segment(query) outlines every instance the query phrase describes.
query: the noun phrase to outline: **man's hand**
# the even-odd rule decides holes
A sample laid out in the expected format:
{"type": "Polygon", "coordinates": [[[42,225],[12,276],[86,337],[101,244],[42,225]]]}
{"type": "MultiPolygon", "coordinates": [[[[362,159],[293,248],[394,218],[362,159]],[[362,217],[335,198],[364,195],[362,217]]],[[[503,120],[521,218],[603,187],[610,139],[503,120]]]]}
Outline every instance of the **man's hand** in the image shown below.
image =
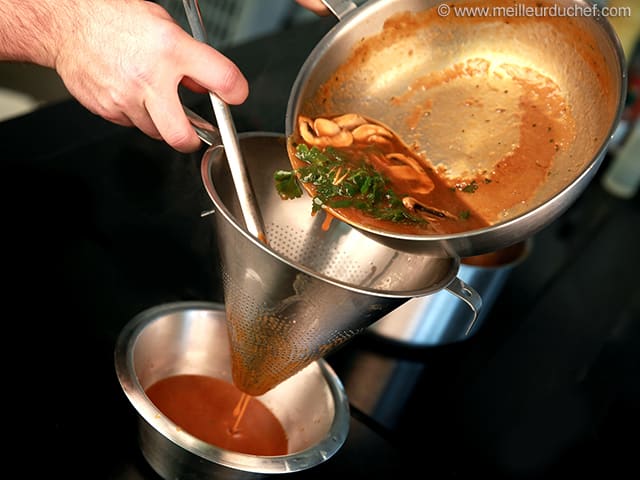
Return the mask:
{"type": "Polygon", "coordinates": [[[97,0],[81,0],[80,12],[76,12],[76,29],[62,41],[54,65],[69,91],[89,110],[117,124],[137,127],[151,137],[162,139],[177,150],[183,152],[193,151],[200,147],[200,142],[184,113],[178,94],[178,85],[182,84],[197,92],[213,91],[229,104],[241,104],[249,94],[247,81],[234,63],[213,48],[194,39],[179,26],[162,7],[147,1],[97,0]]]}
{"type": "Polygon", "coordinates": [[[325,16],[329,14],[329,11],[325,5],[323,4],[321,0],[296,0],[298,4],[310,10],[319,15],[325,16]]]}
{"type": "MultiPolygon", "coordinates": [[[[156,3],[140,0],[0,0],[0,60],[30,62],[55,69],[72,95],[90,111],[116,124],[136,127],[151,137],[163,140],[178,151],[185,152],[196,151],[200,146],[200,141],[184,113],[178,93],[180,83],[196,92],[213,92],[229,104],[240,104],[248,97],[248,84],[242,73],[233,62],[210,46],[197,41],[180,27],[162,7],[156,3]]],[[[320,0],[296,0],[299,4],[320,15],[330,13],[320,0]]]]}

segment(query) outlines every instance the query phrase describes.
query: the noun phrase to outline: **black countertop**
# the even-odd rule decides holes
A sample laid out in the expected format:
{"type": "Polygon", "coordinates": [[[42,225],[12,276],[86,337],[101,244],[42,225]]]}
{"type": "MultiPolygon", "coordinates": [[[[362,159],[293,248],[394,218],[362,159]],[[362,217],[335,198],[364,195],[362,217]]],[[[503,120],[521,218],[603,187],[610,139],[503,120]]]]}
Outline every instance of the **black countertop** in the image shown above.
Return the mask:
{"type": "MultiPolygon", "coordinates": [[[[136,442],[136,414],[118,385],[113,365],[113,346],[121,327],[140,311],[162,303],[186,300],[222,301],[213,226],[199,215],[211,206],[199,176],[200,153],[184,156],[136,131],[111,125],[70,100],[0,124],[4,186],[3,191],[5,327],[6,372],[7,423],[14,425],[5,437],[23,474],[68,478],[157,479],[140,455],[136,442]]],[[[512,273],[478,334],[463,342],[435,347],[407,347],[365,333],[327,358],[345,384],[352,408],[351,430],[345,446],[331,459],[317,468],[291,476],[310,479],[340,473],[352,478],[385,478],[411,471],[438,478],[465,478],[482,474],[505,478],[590,474],[613,477],[636,470],[640,413],[640,287],[636,276],[640,263],[640,205],[637,196],[627,202],[608,195],[596,179],[567,212],[533,238],[533,252],[512,273]]],[[[303,60],[334,21],[326,18],[228,51],[250,80],[251,94],[245,105],[232,108],[239,131],[283,132],[287,96],[303,60]]],[[[210,119],[205,98],[186,94],[184,102],[210,119]]]]}

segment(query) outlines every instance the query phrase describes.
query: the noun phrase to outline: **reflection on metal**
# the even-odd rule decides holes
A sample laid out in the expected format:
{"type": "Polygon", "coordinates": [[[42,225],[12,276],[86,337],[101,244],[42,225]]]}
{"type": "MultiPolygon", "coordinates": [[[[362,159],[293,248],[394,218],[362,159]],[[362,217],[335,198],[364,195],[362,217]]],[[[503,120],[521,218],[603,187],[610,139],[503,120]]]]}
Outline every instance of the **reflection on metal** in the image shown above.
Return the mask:
{"type": "Polygon", "coordinates": [[[393,359],[370,352],[361,351],[347,369],[339,374],[343,382],[350,404],[372,418],[377,422],[390,430],[396,426],[405,407],[424,369],[424,363],[393,359]]]}
{"type": "Polygon", "coordinates": [[[483,305],[474,324],[473,313],[464,302],[458,301],[445,291],[422,297],[411,299],[369,327],[369,331],[376,335],[392,340],[416,346],[432,346],[457,342],[473,336],[481,327],[487,315],[498,296],[512,270],[528,256],[533,242],[530,240],[515,246],[521,247],[518,254],[507,262],[497,266],[479,266],[462,263],[458,275],[459,279],[472,286],[482,298],[483,305]]]}

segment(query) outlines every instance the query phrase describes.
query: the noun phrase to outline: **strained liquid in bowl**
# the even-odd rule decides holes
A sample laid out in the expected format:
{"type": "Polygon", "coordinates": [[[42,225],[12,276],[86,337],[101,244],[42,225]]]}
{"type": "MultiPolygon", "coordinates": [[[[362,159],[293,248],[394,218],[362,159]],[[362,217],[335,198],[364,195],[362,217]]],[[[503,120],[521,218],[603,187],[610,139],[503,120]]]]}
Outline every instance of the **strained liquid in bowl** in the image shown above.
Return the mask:
{"type": "Polygon", "coordinates": [[[288,442],[286,432],[274,414],[258,399],[241,392],[231,383],[210,376],[181,374],[167,377],[156,382],[146,389],[147,396],[161,411],[179,427],[201,440],[224,449],[237,452],[264,456],[283,455],[288,453],[288,442]]]}

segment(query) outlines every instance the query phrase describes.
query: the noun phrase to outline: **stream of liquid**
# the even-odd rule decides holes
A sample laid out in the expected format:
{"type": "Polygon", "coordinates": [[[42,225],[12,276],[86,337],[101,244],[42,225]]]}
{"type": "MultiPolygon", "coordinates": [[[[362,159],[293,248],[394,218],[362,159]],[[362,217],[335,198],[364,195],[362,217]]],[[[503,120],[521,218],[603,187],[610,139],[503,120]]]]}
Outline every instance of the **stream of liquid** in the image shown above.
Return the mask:
{"type": "Polygon", "coordinates": [[[240,397],[233,411],[233,416],[236,418],[230,431],[232,435],[239,432],[239,427],[245,414],[248,405],[252,397],[246,393],[242,392],[240,397]]]}

